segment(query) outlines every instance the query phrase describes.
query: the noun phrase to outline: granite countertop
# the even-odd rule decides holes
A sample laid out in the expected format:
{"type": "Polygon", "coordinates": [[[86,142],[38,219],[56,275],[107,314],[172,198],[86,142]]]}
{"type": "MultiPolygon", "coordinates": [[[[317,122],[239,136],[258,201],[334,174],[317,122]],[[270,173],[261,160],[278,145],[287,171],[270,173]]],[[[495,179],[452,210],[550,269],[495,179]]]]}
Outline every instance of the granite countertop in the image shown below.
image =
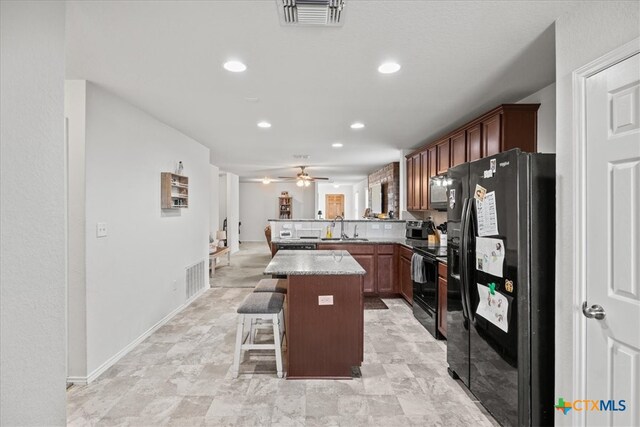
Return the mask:
{"type": "Polygon", "coordinates": [[[285,245],[288,244],[314,243],[321,244],[399,244],[411,249],[415,247],[430,247],[426,240],[407,239],[403,237],[372,237],[365,240],[333,240],[311,239],[305,239],[293,238],[289,239],[277,238],[272,238],[272,243],[285,245]]]}
{"type": "MultiPolygon", "coordinates": [[[[392,223],[390,222],[397,223],[405,223],[407,220],[393,219],[379,219],[375,218],[373,219],[344,219],[344,222],[379,222],[392,223]]],[[[333,219],[268,219],[268,221],[273,222],[286,222],[290,223],[295,222],[333,222],[333,219]]],[[[336,221],[339,222],[340,220],[336,221]]]]}
{"type": "Polygon", "coordinates": [[[347,251],[337,250],[319,250],[315,251],[301,250],[289,250],[285,251],[279,251],[273,258],[266,268],[264,274],[270,275],[274,274],[279,275],[364,275],[366,272],[358,263],[347,251]]]}

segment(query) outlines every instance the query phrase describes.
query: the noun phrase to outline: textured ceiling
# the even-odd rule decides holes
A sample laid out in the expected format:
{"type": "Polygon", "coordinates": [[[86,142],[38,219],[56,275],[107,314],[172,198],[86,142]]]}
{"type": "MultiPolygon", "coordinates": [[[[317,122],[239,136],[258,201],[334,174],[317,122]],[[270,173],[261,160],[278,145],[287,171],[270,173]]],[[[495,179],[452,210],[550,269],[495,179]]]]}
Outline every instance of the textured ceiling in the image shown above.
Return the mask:
{"type": "Polygon", "coordinates": [[[432,1],[347,1],[343,27],[281,27],[274,0],[255,1],[67,2],[67,78],[92,80],[212,149],[210,162],[244,179],[294,174],[293,165],[309,164],[309,173],[332,178],[336,182],[354,182],[379,166],[399,159],[399,150],[416,147],[497,104],[516,101],[554,81],[555,62],[553,21],[580,2],[479,1],[475,2],[432,1]],[[378,64],[391,58],[403,66],[397,74],[383,75],[376,71],[378,64]],[[245,73],[229,73],[221,65],[228,59],[239,59],[249,66],[245,73]],[[348,126],[357,119],[367,126],[358,132],[348,126]],[[274,125],[269,129],[259,129],[255,123],[266,119],[274,125]],[[308,154],[312,158],[302,162],[293,158],[293,154],[308,154]],[[345,144],[342,149],[330,148],[336,140],[345,144]]]}

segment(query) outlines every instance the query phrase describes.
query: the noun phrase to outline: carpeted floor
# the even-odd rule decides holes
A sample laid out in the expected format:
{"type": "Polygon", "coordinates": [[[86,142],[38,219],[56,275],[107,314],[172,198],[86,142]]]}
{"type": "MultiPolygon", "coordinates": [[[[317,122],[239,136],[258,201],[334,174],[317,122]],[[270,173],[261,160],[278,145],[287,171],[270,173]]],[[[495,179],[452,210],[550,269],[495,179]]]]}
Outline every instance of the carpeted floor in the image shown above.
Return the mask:
{"type": "Polygon", "coordinates": [[[214,276],[210,278],[210,283],[212,287],[245,288],[251,288],[255,287],[259,280],[265,278],[263,271],[271,259],[271,254],[266,242],[245,242],[240,245],[240,251],[231,255],[231,265],[227,266],[226,257],[221,258],[215,272],[214,276]]]}

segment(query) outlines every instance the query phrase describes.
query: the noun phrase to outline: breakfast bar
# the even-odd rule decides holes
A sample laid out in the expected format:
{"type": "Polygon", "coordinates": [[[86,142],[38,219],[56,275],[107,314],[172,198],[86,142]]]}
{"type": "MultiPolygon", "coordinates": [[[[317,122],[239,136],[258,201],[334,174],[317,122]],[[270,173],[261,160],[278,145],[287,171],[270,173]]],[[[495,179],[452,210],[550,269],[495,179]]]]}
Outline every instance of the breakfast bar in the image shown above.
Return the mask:
{"type": "Polygon", "coordinates": [[[286,276],[288,280],[286,322],[288,379],[332,378],[337,379],[352,378],[353,367],[360,367],[363,360],[363,279],[365,271],[346,250],[283,250],[276,254],[264,271],[266,275],[286,276]]]}

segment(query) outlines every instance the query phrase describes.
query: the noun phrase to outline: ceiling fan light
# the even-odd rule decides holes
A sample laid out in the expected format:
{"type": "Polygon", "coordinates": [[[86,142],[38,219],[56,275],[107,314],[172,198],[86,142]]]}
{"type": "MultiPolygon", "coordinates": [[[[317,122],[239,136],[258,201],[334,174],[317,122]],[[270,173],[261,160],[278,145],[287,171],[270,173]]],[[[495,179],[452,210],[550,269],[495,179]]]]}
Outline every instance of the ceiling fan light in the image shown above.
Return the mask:
{"type": "Polygon", "coordinates": [[[268,177],[264,177],[266,178],[263,178],[262,183],[265,184],[265,185],[270,183],[271,181],[268,177]]]}
{"type": "Polygon", "coordinates": [[[310,186],[311,182],[309,180],[305,180],[304,182],[304,186],[306,187],[310,186]]]}
{"type": "Polygon", "coordinates": [[[296,183],[297,186],[299,187],[303,187],[304,185],[304,181],[300,179],[298,179],[296,183]]]}

